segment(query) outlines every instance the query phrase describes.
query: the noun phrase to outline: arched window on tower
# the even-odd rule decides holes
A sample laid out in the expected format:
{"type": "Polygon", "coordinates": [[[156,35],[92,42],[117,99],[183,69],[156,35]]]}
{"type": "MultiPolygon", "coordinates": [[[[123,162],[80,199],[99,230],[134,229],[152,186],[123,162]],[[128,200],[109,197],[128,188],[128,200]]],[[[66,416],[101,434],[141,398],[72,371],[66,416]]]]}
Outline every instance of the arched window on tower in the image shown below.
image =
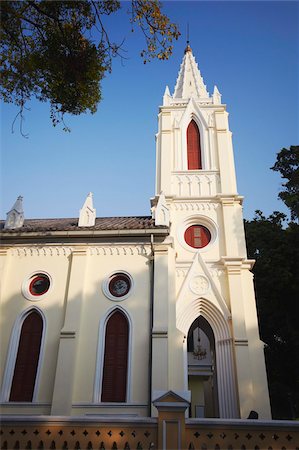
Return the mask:
{"type": "Polygon", "coordinates": [[[195,121],[191,120],[187,129],[187,154],[188,166],[188,170],[195,170],[202,169],[201,152],[200,139],[200,135],[198,127],[195,121]]]}
{"type": "Polygon", "coordinates": [[[43,328],[43,321],[39,313],[33,310],[25,319],[22,326],[20,335],[18,348],[10,392],[9,401],[14,402],[31,402],[33,398],[39,359],[43,328]]]}
{"type": "Polygon", "coordinates": [[[127,319],[121,311],[117,310],[110,317],[106,325],[104,361],[103,370],[101,402],[126,402],[127,386],[128,347],[129,327],[127,319]]]}

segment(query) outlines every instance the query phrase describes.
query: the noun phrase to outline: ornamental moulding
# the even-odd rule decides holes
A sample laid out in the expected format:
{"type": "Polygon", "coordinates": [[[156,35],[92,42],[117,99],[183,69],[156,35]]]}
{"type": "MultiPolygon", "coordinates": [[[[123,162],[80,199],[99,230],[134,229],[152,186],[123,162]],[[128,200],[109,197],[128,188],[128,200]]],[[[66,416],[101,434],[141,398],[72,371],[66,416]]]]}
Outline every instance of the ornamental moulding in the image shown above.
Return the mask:
{"type": "Polygon", "coordinates": [[[89,255],[94,256],[121,256],[136,255],[149,256],[151,252],[150,246],[140,245],[134,246],[109,246],[93,247],[89,247],[88,250],[89,255]]]}
{"type": "Polygon", "coordinates": [[[58,246],[60,247],[37,247],[33,246],[35,247],[27,247],[13,248],[9,250],[9,254],[12,256],[24,257],[37,256],[62,256],[66,257],[70,255],[72,252],[72,248],[70,247],[58,246]]]}
{"type": "Polygon", "coordinates": [[[173,209],[177,211],[179,210],[184,211],[182,210],[189,211],[206,211],[215,210],[219,207],[219,203],[201,203],[197,202],[189,203],[190,202],[183,203],[179,202],[181,203],[174,203],[173,205],[169,205],[169,209],[173,209]]]}

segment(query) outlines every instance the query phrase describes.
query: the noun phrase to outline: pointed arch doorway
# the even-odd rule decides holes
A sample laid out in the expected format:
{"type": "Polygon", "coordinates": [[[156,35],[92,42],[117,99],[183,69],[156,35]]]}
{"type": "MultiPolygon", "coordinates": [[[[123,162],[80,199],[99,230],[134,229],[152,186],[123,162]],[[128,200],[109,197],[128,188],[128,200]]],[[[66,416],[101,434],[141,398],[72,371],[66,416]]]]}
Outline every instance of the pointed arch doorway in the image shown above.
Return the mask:
{"type": "Polygon", "coordinates": [[[204,317],[200,315],[193,322],[189,329],[187,340],[188,381],[188,388],[191,392],[191,402],[189,414],[192,418],[201,417],[219,417],[216,358],[215,349],[215,339],[213,331],[209,323],[204,317]]]}

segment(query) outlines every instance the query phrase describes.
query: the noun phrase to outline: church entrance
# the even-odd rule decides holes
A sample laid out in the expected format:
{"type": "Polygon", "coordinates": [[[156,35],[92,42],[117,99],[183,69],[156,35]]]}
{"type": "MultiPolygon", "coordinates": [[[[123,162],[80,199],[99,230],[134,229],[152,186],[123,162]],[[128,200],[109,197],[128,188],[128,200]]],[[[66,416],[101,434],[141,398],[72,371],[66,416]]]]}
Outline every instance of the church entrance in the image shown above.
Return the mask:
{"type": "Polygon", "coordinates": [[[191,392],[191,403],[189,416],[194,418],[201,417],[219,417],[217,386],[217,377],[215,351],[215,341],[214,334],[210,325],[204,317],[199,316],[192,324],[189,330],[187,341],[188,363],[188,387],[191,392]]]}

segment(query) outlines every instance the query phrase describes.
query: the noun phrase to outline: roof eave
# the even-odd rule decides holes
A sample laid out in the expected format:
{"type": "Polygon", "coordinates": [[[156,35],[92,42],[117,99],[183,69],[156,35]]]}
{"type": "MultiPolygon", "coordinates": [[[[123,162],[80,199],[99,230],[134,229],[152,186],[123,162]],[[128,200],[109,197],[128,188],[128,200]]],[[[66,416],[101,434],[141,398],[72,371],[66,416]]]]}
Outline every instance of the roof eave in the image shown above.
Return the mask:
{"type": "Polygon", "coordinates": [[[169,228],[163,228],[132,229],[112,230],[93,230],[89,229],[79,230],[52,231],[48,230],[42,231],[20,231],[0,232],[0,238],[3,243],[6,240],[12,240],[13,238],[20,239],[28,239],[54,237],[61,238],[65,237],[82,238],[105,237],[120,237],[147,236],[154,235],[167,236],[169,233],[169,228]]]}

